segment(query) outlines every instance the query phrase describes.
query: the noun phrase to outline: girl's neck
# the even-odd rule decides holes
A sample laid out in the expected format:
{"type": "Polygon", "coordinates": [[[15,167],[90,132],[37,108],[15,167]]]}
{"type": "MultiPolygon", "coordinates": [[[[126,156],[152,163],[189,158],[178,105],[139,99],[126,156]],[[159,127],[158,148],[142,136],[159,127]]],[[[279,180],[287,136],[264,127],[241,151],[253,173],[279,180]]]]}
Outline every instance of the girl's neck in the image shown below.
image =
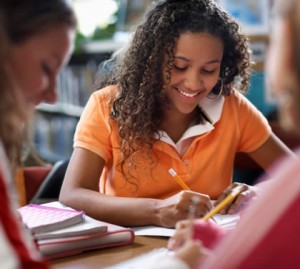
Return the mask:
{"type": "Polygon", "coordinates": [[[173,141],[175,143],[177,143],[182,136],[189,127],[193,121],[199,118],[199,114],[198,109],[195,109],[192,113],[188,114],[184,114],[177,111],[173,111],[169,110],[165,112],[165,116],[163,121],[162,122],[161,126],[161,130],[165,131],[173,141]]]}

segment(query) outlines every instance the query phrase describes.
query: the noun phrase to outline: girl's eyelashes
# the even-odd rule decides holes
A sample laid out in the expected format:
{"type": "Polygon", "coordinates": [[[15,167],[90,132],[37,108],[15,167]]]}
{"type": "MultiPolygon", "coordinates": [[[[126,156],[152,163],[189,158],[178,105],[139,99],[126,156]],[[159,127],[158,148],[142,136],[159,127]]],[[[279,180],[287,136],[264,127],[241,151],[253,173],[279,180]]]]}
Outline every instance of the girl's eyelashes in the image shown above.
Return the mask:
{"type": "Polygon", "coordinates": [[[215,68],[214,70],[208,70],[204,69],[203,72],[208,74],[212,74],[216,72],[215,68]]]}
{"type": "Polygon", "coordinates": [[[176,70],[183,71],[187,69],[187,67],[182,67],[175,65],[174,66],[174,67],[176,70]]]}
{"type": "MultiPolygon", "coordinates": [[[[216,69],[211,70],[209,69],[202,69],[202,72],[208,74],[213,74],[218,70],[216,69]]],[[[179,71],[183,71],[187,70],[188,67],[182,67],[175,65],[174,64],[174,68],[179,71]]]]}

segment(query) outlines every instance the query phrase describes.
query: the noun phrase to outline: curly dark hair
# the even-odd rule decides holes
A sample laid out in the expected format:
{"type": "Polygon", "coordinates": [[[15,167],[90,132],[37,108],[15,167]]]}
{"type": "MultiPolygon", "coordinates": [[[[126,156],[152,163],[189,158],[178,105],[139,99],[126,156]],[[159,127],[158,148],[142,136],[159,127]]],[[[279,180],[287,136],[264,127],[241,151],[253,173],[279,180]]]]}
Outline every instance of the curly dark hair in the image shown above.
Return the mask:
{"type": "Polygon", "coordinates": [[[206,32],[221,39],[224,45],[224,52],[221,67],[219,81],[211,91],[217,95],[222,89],[222,95],[230,95],[234,85],[240,91],[245,93],[249,87],[250,67],[250,51],[247,37],[242,32],[238,23],[223,10],[212,0],[160,0],[155,2],[153,7],[147,13],[144,20],[137,28],[133,36],[129,47],[118,64],[114,72],[114,81],[118,82],[119,95],[113,101],[112,118],[118,122],[120,136],[122,141],[121,148],[124,159],[122,163],[122,170],[127,159],[134,163],[134,156],[142,147],[146,147],[150,156],[153,145],[159,136],[158,130],[163,119],[165,107],[168,102],[163,86],[170,81],[170,73],[174,57],[174,50],[177,41],[181,34],[188,32],[197,33],[206,32]],[[167,81],[164,80],[164,71],[167,75],[167,81]]]}

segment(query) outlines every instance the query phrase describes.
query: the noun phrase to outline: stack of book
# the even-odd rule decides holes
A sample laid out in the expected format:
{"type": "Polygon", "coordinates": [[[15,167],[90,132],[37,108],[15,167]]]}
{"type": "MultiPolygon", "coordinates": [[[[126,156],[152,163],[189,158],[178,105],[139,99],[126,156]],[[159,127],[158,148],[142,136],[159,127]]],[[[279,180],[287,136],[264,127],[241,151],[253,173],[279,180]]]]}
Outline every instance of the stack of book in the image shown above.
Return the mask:
{"type": "Polygon", "coordinates": [[[78,254],[88,250],[104,248],[131,244],[134,240],[134,233],[132,229],[123,227],[109,223],[95,220],[84,214],[84,212],[71,209],[64,206],[58,202],[55,202],[42,205],[30,204],[22,207],[18,209],[21,216],[22,220],[31,232],[36,240],[39,250],[46,259],[53,259],[78,254]]]}

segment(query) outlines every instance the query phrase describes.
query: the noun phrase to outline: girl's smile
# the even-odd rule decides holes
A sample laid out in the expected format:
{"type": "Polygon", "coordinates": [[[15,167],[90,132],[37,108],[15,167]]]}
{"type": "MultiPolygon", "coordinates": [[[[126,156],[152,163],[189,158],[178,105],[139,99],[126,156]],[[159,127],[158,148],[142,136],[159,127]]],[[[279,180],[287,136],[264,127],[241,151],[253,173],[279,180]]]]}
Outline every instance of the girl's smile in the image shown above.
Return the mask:
{"type": "MultiPolygon", "coordinates": [[[[201,93],[201,91],[192,93],[189,93],[185,91],[178,88],[175,88],[180,94],[188,98],[193,98],[197,96],[201,93]]],[[[204,90],[203,92],[205,92],[204,90]]]]}
{"type": "Polygon", "coordinates": [[[207,33],[194,33],[188,32],[180,35],[175,48],[173,65],[171,71],[171,79],[169,84],[167,87],[167,94],[171,102],[171,110],[186,114],[192,113],[201,99],[208,95],[216,84],[218,82],[223,54],[223,43],[220,39],[207,33]]]}

